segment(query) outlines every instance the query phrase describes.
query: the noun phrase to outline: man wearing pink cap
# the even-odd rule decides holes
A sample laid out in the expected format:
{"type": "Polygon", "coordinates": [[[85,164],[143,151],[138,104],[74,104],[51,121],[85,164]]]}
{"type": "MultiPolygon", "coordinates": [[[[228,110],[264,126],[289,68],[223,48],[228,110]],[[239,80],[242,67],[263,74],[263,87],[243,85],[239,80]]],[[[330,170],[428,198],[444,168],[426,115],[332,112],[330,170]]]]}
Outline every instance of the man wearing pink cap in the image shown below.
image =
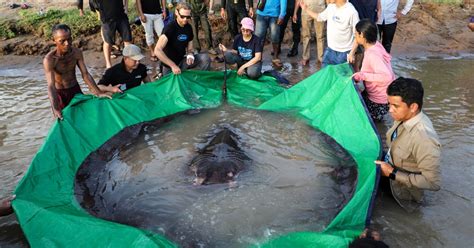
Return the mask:
{"type": "Polygon", "coordinates": [[[254,24],[252,18],[244,17],[241,22],[241,34],[235,36],[233,45],[232,50],[228,50],[223,44],[219,44],[219,47],[224,53],[226,63],[231,64],[237,63],[238,67],[237,74],[242,75],[246,74],[250,79],[257,79],[261,76],[262,62],[262,56],[263,44],[258,36],[253,34],[254,28],[254,24]]]}

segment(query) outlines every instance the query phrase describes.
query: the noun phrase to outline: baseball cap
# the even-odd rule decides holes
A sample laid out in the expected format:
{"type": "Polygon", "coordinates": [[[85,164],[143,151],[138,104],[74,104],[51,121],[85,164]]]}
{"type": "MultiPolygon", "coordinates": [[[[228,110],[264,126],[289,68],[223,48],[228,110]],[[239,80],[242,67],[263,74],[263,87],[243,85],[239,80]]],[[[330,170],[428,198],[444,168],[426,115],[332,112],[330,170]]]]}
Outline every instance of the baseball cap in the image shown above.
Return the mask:
{"type": "Polygon", "coordinates": [[[252,31],[254,31],[254,24],[252,19],[248,17],[244,17],[246,18],[243,18],[241,22],[242,28],[248,29],[252,31]]]}
{"type": "Polygon", "coordinates": [[[140,60],[144,58],[144,56],[141,52],[141,50],[138,46],[131,44],[125,46],[122,52],[123,56],[128,57],[134,60],[140,60]]]}

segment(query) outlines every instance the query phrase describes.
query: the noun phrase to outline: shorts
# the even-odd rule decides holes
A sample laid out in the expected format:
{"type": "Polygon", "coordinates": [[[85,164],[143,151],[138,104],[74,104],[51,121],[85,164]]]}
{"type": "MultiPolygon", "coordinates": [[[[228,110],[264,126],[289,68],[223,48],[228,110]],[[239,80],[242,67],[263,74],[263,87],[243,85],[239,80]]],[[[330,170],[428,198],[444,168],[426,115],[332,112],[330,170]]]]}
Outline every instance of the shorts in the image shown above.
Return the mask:
{"type": "Polygon", "coordinates": [[[61,110],[65,108],[70,102],[74,97],[77,94],[83,94],[83,93],[78,83],[76,85],[70,88],[64,89],[58,89],[56,90],[59,102],[59,109],[61,110]]]}
{"type": "Polygon", "coordinates": [[[117,20],[110,20],[104,23],[102,23],[102,28],[101,30],[103,39],[106,43],[111,44],[115,44],[115,34],[117,30],[121,36],[122,40],[126,42],[131,42],[132,37],[131,34],[131,30],[129,24],[128,19],[124,18],[125,19],[117,20]]]}

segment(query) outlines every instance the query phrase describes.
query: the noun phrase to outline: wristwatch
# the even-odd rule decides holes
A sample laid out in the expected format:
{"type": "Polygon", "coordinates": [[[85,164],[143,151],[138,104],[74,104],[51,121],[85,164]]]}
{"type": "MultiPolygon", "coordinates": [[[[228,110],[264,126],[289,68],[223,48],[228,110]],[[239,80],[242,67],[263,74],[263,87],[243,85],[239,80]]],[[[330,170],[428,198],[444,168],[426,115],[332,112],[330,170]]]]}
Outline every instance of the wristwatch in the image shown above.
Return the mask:
{"type": "Polygon", "coordinates": [[[394,180],[396,179],[396,174],[398,170],[398,168],[394,167],[392,171],[389,175],[389,179],[394,180]]]}

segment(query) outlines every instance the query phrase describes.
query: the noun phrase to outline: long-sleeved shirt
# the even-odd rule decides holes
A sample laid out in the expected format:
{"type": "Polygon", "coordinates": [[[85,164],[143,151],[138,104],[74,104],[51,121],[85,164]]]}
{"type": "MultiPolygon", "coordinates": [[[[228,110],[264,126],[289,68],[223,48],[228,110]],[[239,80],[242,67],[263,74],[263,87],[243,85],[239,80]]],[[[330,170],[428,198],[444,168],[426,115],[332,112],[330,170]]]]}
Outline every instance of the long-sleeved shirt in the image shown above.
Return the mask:
{"type": "MultiPolygon", "coordinates": [[[[377,24],[391,24],[396,22],[397,20],[396,15],[398,10],[399,0],[380,0],[381,2],[381,11],[380,18],[381,19],[377,20],[377,24]]],[[[405,15],[410,11],[413,4],[414,0],[406,0],[406,3],[404,7],[401,12],[403,16],[404,15],[405,15]]]]}
{"type": "Polygon", "coordinates": [[[366,90],[368,94],[368,98],[373,102],[381,104],[387,104],[387,94],[386,92],[387,88],[394,79],[395,81],[395,76],[392,69],[391,62],[391,55],[387,53],[383,46],[377,41],[374,45],[369,48],[365,50],[362,65],[360,72],[362,72],[365,78],[364,82],[366,90]]]}
{"type": "Polygon", "coordinates": [[[395,121],[393,126],[387,131],[387,144],[390,150],[391,163],[399,169],[394,180],[389,180],[395,197],[399,199],[421,201],[423,194],[423,190],[431,190],[436,191],[440,189],[441,180],[440,175],[440,160],[441,146],[439,142],[438,137],[429,118],[421,111],[415,116],[401,124],[399,121],[395,121]],[[392,141],[392,135],[397,129],[397,136],[392,141]]]}
{"type": "Polygon", "coordinates": [[[263,11],[259,10],[257,10],[257,15],[263,16],[274,17],[279,17],[277,18],[282,19],[284,18],[286,14],[287,4],[287,0],[267,0],[264,8],[263,11]]]}

